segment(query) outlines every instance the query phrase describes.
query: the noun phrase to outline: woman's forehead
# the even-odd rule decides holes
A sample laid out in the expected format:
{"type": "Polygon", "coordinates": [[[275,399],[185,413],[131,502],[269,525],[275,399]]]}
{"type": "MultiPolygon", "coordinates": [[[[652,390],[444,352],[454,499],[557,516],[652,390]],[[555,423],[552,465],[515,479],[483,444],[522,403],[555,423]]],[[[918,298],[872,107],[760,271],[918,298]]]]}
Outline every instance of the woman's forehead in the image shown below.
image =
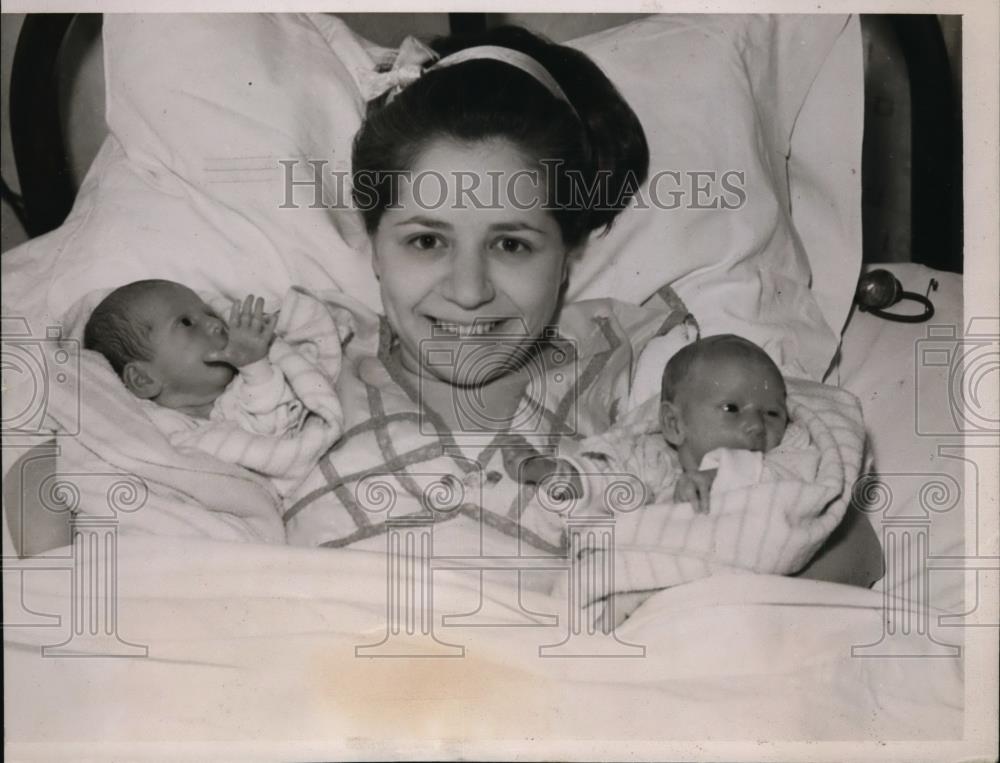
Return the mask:
{"type": "Polygon", "coordinates": [[[474,168],[486,166],[496,169],[515,171],[537,165],[517,146],[509,140],[500,137],[469,140],[459,140],[446,137],[442,137],[426,143],[416,156],[413,163],[413,169],[444,169],[449,167],[474,168]]]}
{"type": "Polygon", "coordinates": [[[499,140],[464,142],[438,140],[428,145],[417,157],[411,168],[394,179],[398,185],[397,204],[409,213],[422,212],[429,216],[448,218],[452,213],[473,212],[484,218],[538,219],[552,216],[546,205],[548,182],[545,167],[530,161],[510,142],[499,140]]]}

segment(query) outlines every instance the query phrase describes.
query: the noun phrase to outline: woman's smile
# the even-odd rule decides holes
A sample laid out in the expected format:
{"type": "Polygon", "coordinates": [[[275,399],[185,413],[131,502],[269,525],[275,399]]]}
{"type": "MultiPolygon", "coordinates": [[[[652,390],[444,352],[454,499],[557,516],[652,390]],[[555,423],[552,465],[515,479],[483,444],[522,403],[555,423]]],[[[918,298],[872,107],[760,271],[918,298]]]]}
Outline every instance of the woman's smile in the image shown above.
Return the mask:
{"type": "Polygon", "coordinates": [[[461,338],[478,337],[486,336],[505,323],[506,319],[492,319],[478,318],[470,323],[448,321],[428,316],[433,323],[433,336],[449,336],[461,338]]]}

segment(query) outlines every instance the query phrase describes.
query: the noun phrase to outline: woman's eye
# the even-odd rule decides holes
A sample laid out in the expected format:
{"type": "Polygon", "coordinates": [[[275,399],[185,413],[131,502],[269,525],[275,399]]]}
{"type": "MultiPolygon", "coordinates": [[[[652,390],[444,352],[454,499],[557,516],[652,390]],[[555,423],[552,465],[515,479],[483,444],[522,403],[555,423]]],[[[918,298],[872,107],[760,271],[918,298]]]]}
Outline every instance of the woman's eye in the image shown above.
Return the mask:
{"type": "Polygon", "coordinates": [[[442,244],[438,236],[431,234],[420,234],[410,239],[408,244],[419,250],[426,250],[435,248],[442,244]]]}
{"type": "Polygon", "coordinates": [[[768,416],[774,418],[783,418],[783,412],[776,410],[769,410],[767,413],[768,416]]]}
{"type": "Polygon", "coordinates": [[[186,317],[182,317],[179,321],[182,326],[186,327],[190,327],[194,325],[190,318],[186,317]]]}
{"type": "Polygon", "coordinates": [[[532,250],[529,244],[518,239],[505,237],[498,240],[497,245],[500,250],[506,253],[515,254],[530,253],[532,250]]]}
{"type": "Polygon", "coordinates": [[[738,413],[739,409],[738,405],[731,403],[724,403],[722,406],[722,410],[727,413],[738,413]]]}

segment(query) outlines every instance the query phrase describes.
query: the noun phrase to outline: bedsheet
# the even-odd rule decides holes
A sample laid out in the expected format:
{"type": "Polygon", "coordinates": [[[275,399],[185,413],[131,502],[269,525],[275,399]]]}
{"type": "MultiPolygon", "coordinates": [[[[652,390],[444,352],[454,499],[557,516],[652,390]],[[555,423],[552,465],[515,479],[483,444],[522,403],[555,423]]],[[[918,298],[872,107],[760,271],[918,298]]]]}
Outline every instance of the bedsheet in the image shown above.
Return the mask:
{"type": "MultiPolygon", "coordinates": [[[[320,550],[224,544],[204,540],[144,539],[120,547],[117,631],[119,652],[147,647],[147,654],[129,659],[41,658],[38,648],[65,640],[61,627],[7,629],[6,640],[7,749],[25,757],[45,749],[98,751],[128,741],[130,756],[172,743],[201,740],[240,757],[294,757],[297,742],[318,757],[376,758],[380,754],[470,754],[488,740],[526,745],[533,755],[546,749],[592,755],[602,740],[629,739],[663,750],[678,740],[949,739],[962,734],[962,674],[960,660],[885,660],[852,658],[851,646],[879,639],[882,610],[878,593],[831,584],[767,576],[719,576],[658,593],[604,645],[567,640],[566,619],[541,627],[444,627],[436,616],[432,636],[419,628],[390,633],[385,601],[386,569],[383,554],[350,549],[320,550]],[[596,649],[607,649],[603,657],[559,658],[596,649]],[[424,657],[379,659],[380,654],[424,657]]],[[[434,577],[434,615],[469,612],[481,603],[475,574],[441,572],[434,577]]],[[[24,604],[37,612],[61,611],[66,582],[53,572],[25,575],[24,604]]],[[[521,601],[535,613],[560,614],[561,602],[526,590],[521,601]]],[[[524,626],[519,612],[496,609],[497,625],[524,626]]],[[[92,639],[89,648],[97,652],[110,646],[92,639]]],[[[86,638],[69,645],[86,652],[86,638]]]]}

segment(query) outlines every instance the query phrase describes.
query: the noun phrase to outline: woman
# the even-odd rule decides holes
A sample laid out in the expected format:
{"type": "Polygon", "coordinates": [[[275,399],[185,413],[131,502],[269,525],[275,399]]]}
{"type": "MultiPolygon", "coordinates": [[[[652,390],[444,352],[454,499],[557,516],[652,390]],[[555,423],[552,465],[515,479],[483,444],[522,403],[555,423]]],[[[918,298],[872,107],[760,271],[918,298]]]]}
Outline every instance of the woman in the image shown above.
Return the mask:
{"type": "MultiPolygon", "coordinates": [[[[638,348],[671,325],[671,313],[597,301],[562,309],[561,297],[574,257],[593,231],[609,226],[647,174],[649,152],[639,120],[605,75],[582,53],[541,39],[520,28],[504,26],[476,39],[436,41],[433,52],[409,39],[392,67],[374,82],[371,109],[354,143],[355,200],[365,218],[386,317],[379,330],[358,331],[359,383],[345,409],[357,415],[344,440],[331,452],[322,476],[312,481],[285,516],[291,542],[332,546],[354,545],[381,536],[388,518],[417,515],[428,508],[428,485],[455,484],[434,519],[466,518],[550,551],[544,539],[527,537],[516,521],[523,496],[503,478],[499,449],[520,435],[534,436],[551,447],[562,437],[591,434],[609,426],[638,348]],[[565,414],[570,407],[582,414],[571,423],[565,414]],[[541,411],[525,428],[526,411],[541,411]],[[569,385],[554,380],[572,375],[569,385]]],[[[849,522],[840,530],[843,537],[813,563],[824,579],[870,585],[881,573],[877,541],[866,522],[849,522]]]]}
{"type": "Polygon", "coordinates": [[[433,380],[424,393],[439,397],[443,385],[469,389],[462,362],[442,372],[419,357],[418,343],[453,327],[459,340],[478,317],[479,335],[524,333],[523,343],[503,343],[510,355],[494,357],[493,373],[476,380],[477,396],[500,416],[518,395],[519,357],[554,319],[573,256],[593,230],[609,226],[647,174],[649,158],[645,135],[634,113],[603,73],[581,52],[546,42],[519,27],[502,27],[477,40],[441,40],[434,46],[443,59],[396,95],[389,91],[376,102],[355,140],[353,164],[356,177],[376,178],[371,197],[354,192],[373,242],[374,262],[388,319],[397,332],[403,369],[433,380]],[[448,193],[430,210],[422,179],[443,176],[448,193]],[[579,204],[579,192],[594,187],[598,178],[606,178],[592,204],[579,204]],[[459,198],[462,179],[476,190],[469,204],[459,198]],[[414,180],[394,189],[390,180],[405,174],[414,180]]]}

